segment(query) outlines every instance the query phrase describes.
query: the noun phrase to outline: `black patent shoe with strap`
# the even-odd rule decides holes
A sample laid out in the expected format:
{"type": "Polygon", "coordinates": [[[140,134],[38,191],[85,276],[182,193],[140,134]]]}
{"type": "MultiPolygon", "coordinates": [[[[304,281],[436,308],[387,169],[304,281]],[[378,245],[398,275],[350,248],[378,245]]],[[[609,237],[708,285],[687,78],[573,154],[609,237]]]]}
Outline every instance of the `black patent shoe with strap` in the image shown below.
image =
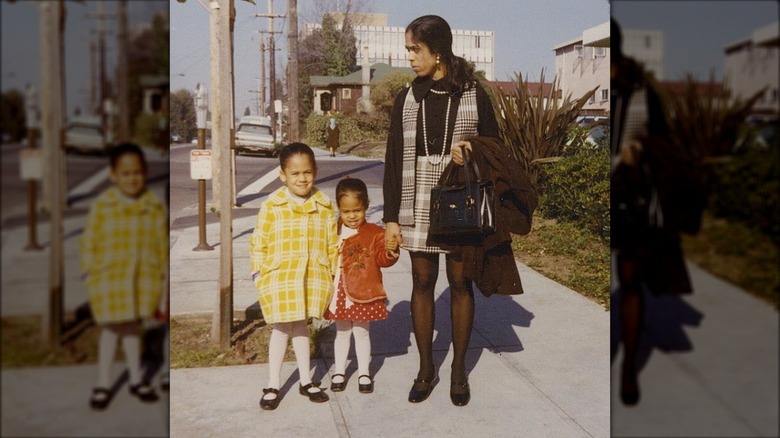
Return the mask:
{"type": "Polygon", "coordinates": [[[450,396],[452,403],[456,406],[464,406],[468,404],[470,400],[470,389],[469,385],[467,381],[459,382],[452,381],[450,391],[450,396]]]}
{"type": "Polygon", "coordinates": [[[308,397],[310,401],[317,403],[327,402],[329,399],[328,395],[317,385],[316,386],[313,382],[306,385],[300,385],[299,390],[300,394],[308,397]]]}
{"type": "Polygon", "coordinates": [[[409,393],[408,401],[412,403],[419,403],[427,399],[431,393],[434,385],[438,381],[438,376],[434,376],[433,378],[427,379],[415,379],[412,387],[409,393]]]}
{"type": "Polygon", "coordinates": [[[259,402],[261,409],[266,410],[275,410],[278,406],[280,399],[279,393],[280,393],[279,389],[273,388],[263,388],[263,396],[259,402]],[[276,397],[265,397],[269,394],[273,394],[276,397]]]}

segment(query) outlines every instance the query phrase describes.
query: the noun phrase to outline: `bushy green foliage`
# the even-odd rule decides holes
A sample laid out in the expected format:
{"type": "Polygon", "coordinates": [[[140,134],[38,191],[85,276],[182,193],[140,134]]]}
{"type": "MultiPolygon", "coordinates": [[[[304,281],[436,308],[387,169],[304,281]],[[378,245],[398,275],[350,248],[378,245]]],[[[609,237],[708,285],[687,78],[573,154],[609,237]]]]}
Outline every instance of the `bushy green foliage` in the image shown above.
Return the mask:
{"type": "Polygon", "coordinates": [[[330,118],[334,116],[339,127],[340,135],[340,145],[342,146],[365,140],[373,140],[385,137],[387,135],[387,131],[383,124],[383,120],[376,115],[368,114],[358,114],[350,116],[345,116],[341,114],[332,115],[316,114],[310,114],[305,123],[305,140],[309,145],[316,146],[324,146],[327,139],[327,128],[330,118]]]}
{"type": "Polygon", "coordinates": [[[609,150],[606,143],[594,146],[585,143],[579,144],[575,141],[568,146],[575,152],[565,155],[557,162],[545,164],[542,173],[545,181],[540,200],[540,209],[546,217],[574,223],[596,234],[605,241],[609,240],[610,225],[609,210],[609,150]]]}
{"type": "Polygon", "coordinates": [[[135,124],[134,141],[142,146],[149,147],[161,147],[169,143],[167,118],[159,113],[152,114],[143,112],[136,118],[135,124]]]}
{"type": "Polygon", "coordinates": [[[727,161],[713,164],[709,180],[709,209],[715,216],[740,221],[752,226],[771,236],[776,244],[780,245],[780,152],[776,143],[768,147],[750,147],[733,156],[727,161]]]}

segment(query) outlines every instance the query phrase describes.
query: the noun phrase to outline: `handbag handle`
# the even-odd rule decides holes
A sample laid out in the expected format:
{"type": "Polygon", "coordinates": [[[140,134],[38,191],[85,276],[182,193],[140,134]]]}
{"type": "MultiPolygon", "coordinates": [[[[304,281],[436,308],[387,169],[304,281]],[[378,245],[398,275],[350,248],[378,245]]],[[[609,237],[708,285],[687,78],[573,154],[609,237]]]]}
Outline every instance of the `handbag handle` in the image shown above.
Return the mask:
{"type": "MultiPolygon", "coordinates": [[[[468,167],[470,167],[473,169],[477,182],[481,181],[481,176],[477,165],[475,161],[470,159],[470,151],[463,146],[459,146],[462,150],[463,155],[464,159],[464,163],[463,168],[466,187],[470,185],[470,177],[468,167]]],[[[456,168],[455,166],[452,166],[449,171],[446,177],[443,181],[446,185],[452,180],[452,176],[456,168]]]]}

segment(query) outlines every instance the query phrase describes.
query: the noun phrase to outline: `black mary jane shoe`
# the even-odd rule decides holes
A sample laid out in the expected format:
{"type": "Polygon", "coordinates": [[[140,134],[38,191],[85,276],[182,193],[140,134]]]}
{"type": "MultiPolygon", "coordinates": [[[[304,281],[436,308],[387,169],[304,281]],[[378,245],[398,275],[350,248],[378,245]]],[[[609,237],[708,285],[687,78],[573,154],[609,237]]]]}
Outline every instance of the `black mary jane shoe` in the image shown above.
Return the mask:
{"type": "Polygon", "coordinates": [[[260,400],[259,404],[260,404],[261,409],[266,410],[274,410],[278,407],[280,399],[281,398],[279,394],[279,389],[273,388],[263,388],[263,396],[260,400]],[[271,399],[269,398],[265,398],[265,395],[271,393],[276,395],[276,397],[271,399]]]}
{"type": "Polygon", "coordinates": [[[438,375],[431,379],[415,379],[412,388],[409,393],[408,401],[412,403],[419,403],[427,399],[432,391],[433,386],[434,382],[438,379],[438,375]]]}
{"type": "Polygon", "coordinates": [[[308,397],[310,401],[317,403],[327,402],[329,399],[328,395],[325,392],[312,382],[304,386],[299,384],[299,390],[300,394],[308,397]],[[317,388],[319,391],[311,392],[308,390],[312,388],[317,388]]]}
{"type": "Polygon", "coordinates": [[[339,392],[344,391],[344,390],[346,386],[346,379],[344,374],[335,374],[331,377],[334,378],[338,376],[342,376],[343,381],[338,383],[334,382],[333,381],[330,387],[331,391],[335,392],[339,392]]]}
{"type": "Polygon", "coordinates": [[[129,390],[131,394],[139,398],[141,401],[149,403],[157,401],[159,397],[153,388],[147,383],[143,382],[135,385],[130,385],[129,390]]]}
{"type": "Polygon", "coordinates": [[[360,393],[372,393],[374,389],[374,381],[370,376],[366,375],[361,375],[359,379],[365,377],[369,379],[371,383],[365,384],[359,383],[359,384],[358,388],[360,393]]]}
{"type": "Polygon", "coordinates": [[[103,410],[107,407],[110,402],[111,398],[111,393],[108,389],[101,387],[97,387],[92,389],[92,394],[90,398],[90,405],[92,409],[97,410],[103,410]]]}
{"type": "Polygon", "coordinates": [[[452,403],[456,406],[464,406],[468,404],[470,400],[470,388],[468,382],[451,382],[450,396],[452,403]]]}

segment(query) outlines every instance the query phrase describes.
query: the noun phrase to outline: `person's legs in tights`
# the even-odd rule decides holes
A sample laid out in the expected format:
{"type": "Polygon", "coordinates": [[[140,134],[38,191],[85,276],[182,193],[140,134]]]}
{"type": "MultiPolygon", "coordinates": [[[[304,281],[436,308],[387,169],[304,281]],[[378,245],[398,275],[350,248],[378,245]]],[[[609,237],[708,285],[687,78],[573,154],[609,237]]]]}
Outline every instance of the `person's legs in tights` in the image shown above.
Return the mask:
{"type": "Polygon", "coordinates": [[[434,324],[434,290],[438,274],[439,254],[432,254],[412,252],[411,257],[413,284],[411,302],[412,325],[420,359],[417,379],[429,381],[434,378],[435,372],[432,355],[432,344],[434,324]]]}
{"type": "Polygon", "coordinates": [[[451,313],[453,352],[453,359],[451,373],[451,381],[463,383],[467,381],[465,366],[465,357],[468,347],[473,324],[474,310],[474,296],[472,282],[463,276],[464,264],[462,260],[453,255],[448,255],[446,265],[448,279],[451,293],[451,313]]]}
{"type": "Polygon", "coordinates": [[[621,331],[624,347],[624,352],[621,370],[621,398],[625,404],[634,404],[638,401],[639,393],[636,364],[638,343],[641,331],[642,323],[643,303],[641,289],[641,277],[640,272],[642,260],[638,251],[626,251],[618,255],[617,259],[618,277],[620,285],[620,302],[621,331]]]}

